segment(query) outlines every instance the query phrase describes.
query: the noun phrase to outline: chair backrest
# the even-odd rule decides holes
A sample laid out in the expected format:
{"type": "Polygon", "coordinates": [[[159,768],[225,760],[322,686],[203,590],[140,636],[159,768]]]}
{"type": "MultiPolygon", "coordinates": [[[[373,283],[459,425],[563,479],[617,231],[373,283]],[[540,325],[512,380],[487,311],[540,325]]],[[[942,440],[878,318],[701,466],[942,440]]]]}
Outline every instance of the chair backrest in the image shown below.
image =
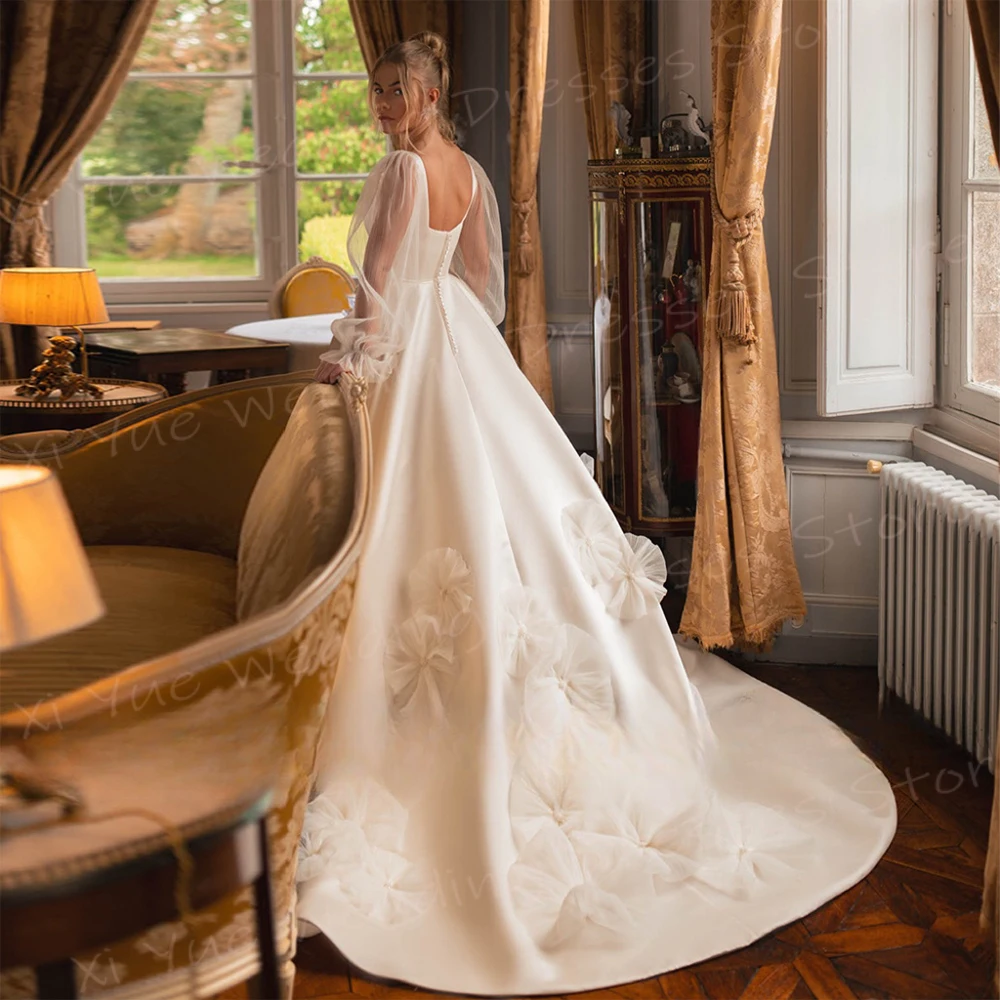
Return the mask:
{"type": "Polygon", "coordinates": [[[355,282],[348,272],[338,265],[318,257],[311,257],[305,262],[295,266],[281,279],[272,296],[270,306],[272,318],[280,318],[336,312],[351,308],[348,296],[354,294],[355,282]]]}
{"type": "Polygon", "coordinates": [[[303,586],[333,558],[347,533],[354,507],[355,495],[353,438],[347,403],[339,391],[330,392],[328,386],[315,382],[303,389],[254,487],[242,522],[237,560],[236,617],[240,621],[280,604],[303,586]]]}

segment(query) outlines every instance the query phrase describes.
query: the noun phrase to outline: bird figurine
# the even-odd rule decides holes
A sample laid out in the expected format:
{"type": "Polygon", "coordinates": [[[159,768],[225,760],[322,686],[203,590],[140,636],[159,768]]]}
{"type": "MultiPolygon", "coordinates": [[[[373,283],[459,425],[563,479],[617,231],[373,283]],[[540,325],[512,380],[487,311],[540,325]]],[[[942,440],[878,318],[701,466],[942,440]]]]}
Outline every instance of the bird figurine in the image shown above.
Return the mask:
{"type": "Polygon", "coordinates": [[[685,121],[685,125],[688,131],[695,137],[702,140],[707,144],[711,144],[711,126],[706,124],[700,115],[697,105],[693,96],[686,92],[680,91],[689,106],[685,121]]]}

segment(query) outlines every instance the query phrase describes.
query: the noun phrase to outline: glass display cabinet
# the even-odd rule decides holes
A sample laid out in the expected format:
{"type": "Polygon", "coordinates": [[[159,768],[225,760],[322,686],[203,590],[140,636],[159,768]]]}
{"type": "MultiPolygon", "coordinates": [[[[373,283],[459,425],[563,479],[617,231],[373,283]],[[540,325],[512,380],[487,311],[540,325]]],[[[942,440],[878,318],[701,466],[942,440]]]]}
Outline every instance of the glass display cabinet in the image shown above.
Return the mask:
{"type": "Polygon", "coordinates": [[[591,297],[594,331],[596,437],[595,476],[624,530],[655,537],[693,532],[696,497],[703,344],[712,220],[709,158],[588,160],[591,219],[591,297]]]}

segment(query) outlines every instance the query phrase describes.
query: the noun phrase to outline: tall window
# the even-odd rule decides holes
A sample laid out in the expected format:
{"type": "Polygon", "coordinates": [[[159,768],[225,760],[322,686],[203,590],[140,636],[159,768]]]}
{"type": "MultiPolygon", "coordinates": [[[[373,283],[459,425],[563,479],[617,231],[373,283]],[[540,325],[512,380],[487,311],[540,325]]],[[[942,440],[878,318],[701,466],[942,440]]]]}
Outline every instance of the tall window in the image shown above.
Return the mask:
{"type": "Polygon", "coordinates": [[[984,99],[975,63],[964,3],[949,3],[946,8],[944,78],[942,110],[943,133],[942,236],[942,283],[940,329],[941,404],[996,422],[1000,421],[1000,170],[993,148],[984,99]]]}
{"type": "Polygon", "coordinates": [[[346,246],[347,228],[367,172],[386,150],[386,139],[372,126],[367,101],[367,75],[346,0],[301,0],[296,3],[295,44],[295,96],[298,247],[302,260],[314,253],[347,267],[346,246]]]}
{"type": "Polygon", "coordinates": [[[366,102],[366,73],[346,0],[159,0],[154,19],[113,109],[83,153],[55,204],[55,240],[59,263],[92,265],[101,277],[109,301],[263,300],[279,276],[297,261],[316,254],[346,265],[347,226],[366,174],[385,151],[385,140],[371,124],[366,102]]]}

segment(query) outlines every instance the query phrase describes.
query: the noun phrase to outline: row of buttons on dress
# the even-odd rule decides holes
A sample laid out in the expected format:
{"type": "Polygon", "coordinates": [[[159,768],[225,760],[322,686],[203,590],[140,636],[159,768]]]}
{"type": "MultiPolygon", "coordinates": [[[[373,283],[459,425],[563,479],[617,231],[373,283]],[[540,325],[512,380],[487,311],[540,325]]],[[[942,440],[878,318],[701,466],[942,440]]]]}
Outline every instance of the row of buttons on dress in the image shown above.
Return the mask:
{"type": "Polygon", "coordinates": [[[454,233],[448,233],[445,239],[445,245],[441,255],[440,262],[435,280],[435,284],[448,337],[454,356],[458,355],[457,345],[451,327],[443,296],[442,283],[446,268],[446,263],[449,258],[450,243],[454,233]]]}

